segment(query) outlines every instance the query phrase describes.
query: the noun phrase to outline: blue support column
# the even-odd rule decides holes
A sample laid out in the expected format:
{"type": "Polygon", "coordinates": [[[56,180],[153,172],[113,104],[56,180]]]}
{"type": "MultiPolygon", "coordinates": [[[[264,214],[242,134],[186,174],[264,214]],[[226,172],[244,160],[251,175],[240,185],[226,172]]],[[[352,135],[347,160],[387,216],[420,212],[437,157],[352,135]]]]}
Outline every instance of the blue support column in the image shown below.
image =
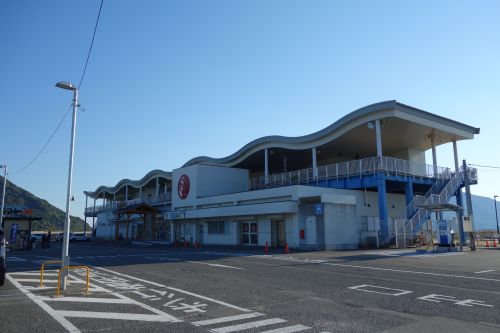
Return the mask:
{"type": "MultiPolygon", "coordinates": [[[[461,241],[465,242],[465,234],[463,226],[463,211],[459,211],[457,215],[458,215],[458,222],[457,220],[459,231],[459,236],[461,241]]],[[[463,207],[463,204],[462,191],[460,186],[455,195],[456,197],[456,202],[458,206],[463,207]]]]}
{"type": "Polygon", "coordinates": [[[382,173],[378,175],[379,180],[378,191],[378,205],[379,209],[380,231],[380,243],[383,245],[387,245],[389,241],[388,217],[387,205],[386,184],[385,175],[382,173]]]}
{"type": "Polygon", "coordinates": [[[409,210],[411,209],[408,209],[408,205],[410,204],[413,199],[414,195],[413,190],[413,181],[411,177],[409,177],[406,184],[405,185],[405,194],[407,210],[407,218],[410,218],[413,213],[414,212],[409,210]]]}

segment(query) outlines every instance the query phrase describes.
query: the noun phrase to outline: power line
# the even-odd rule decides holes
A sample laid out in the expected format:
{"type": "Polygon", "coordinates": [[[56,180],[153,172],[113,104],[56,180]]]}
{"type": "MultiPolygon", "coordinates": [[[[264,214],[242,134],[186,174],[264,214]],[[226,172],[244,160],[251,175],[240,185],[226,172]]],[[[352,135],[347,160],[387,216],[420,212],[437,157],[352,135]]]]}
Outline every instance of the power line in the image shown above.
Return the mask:
{"type": "Polygon", "coordinates": [[[85,76],[88,63],[91,53],[95,37],[97,29],[104,0],[101,0],[101,2],[97,18],[95,25],[91,42],[86,60],[83,72],[81,78],[80,83],[79,81],[78,89],[81,89],[81,86],[85,76]]]}
{"type": "MultiPolygon", "coordinates": [[[[31,166],[44,151],[66,118],[68,114],[71,109],[72,105],[70,105],[61,120],[56,127],[44,145],[39,152],[35,155],[31,161],[18,171],[9,174],[19,174],[21,173],[31,166]]],[[[83,82],[93,46],[98,25],[104,0],[101,0],[100,6],[93,33],[91,42],[83,71],[78,87],[80,89],[83,82]]]]}
{"type": "Polygon", "coordinates": [[[41,149],[34,157],[34,158],[21,169],[20,170],[15,172],[11,172],[10,174],[19,174],[26,170],[29,166],[31,166],[36,160],[44,151],[56,133],[67,116],[72,107],[72,103],[66,111],[64,115],[44,145],[41,149]]]}
{"type": "Polygon", "coordinates": [[[484,165],[474,164],[470,164],[468,165],[473,166],[485,168],[500,169],[500,166],[492,166],[484,165]]]}

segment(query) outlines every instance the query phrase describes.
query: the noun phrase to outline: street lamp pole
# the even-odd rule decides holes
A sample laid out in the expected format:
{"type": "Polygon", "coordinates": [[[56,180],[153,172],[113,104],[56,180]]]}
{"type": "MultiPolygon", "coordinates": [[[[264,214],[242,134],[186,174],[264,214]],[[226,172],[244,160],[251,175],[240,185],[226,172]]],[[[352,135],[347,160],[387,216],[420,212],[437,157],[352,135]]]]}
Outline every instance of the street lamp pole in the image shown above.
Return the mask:
{"type": "MultiPolygon", "coordinates": [[[[72,174],[74,154],[74,147],[76,124],[76,114],[78,106],[78,88],[72,84],[67,82],[57,82],[56,87],[67,90],[73,91],[73,101],[72,124],[70,148],[68,178],[66,202],[66,213],[64,227],[63,245],[62,254],[62,267],[69,266],[69,243],[70,221],[70,207],[72,187],[72,174]]],[[[63,270],[63,274],[62,289],[65,290],[67,286],[67,270],[63,270]]]]}
{"type": "Polygon", "coordinates": [[[498,218],[497,207],[497,203],[496,199],[498,196],[499,195],[494,195],[495,212],[496,216],[496,223],[497,233],[497,237],[500,237],[499,235],[500,235],[499,225],[498,218]]]}
{"type": "Polygon", "coordinates": [[[7,166],[5,165],[0,165],[0,168],[4,168],[4,175],[3,186],[2,197],[0,213],[0,225],[2,230],[4,229],[4,225],[3,216],[5,199],[6,191],[6,186],[7,170],[7,166]]]}

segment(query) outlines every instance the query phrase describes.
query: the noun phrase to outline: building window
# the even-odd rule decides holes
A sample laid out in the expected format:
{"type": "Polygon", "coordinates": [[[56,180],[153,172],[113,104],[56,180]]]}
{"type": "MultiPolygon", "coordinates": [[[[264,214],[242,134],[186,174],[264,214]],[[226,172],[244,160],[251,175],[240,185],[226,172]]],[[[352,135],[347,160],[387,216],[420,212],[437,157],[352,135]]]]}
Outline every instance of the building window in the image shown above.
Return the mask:
{"type": "Polygon", "coordinates": [[[225,221],[211,221],[209,222],[208,223],[208,234],[225,234],[225,221]]]}

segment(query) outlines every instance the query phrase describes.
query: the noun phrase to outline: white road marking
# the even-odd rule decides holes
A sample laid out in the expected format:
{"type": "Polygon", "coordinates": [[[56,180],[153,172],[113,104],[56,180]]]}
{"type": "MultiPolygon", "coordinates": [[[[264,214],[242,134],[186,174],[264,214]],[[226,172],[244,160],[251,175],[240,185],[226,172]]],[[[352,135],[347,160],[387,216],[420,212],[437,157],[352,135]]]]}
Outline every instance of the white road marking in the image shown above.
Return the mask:
{"type": "Polygon", "coordinates": [[[160,256],[158,257],[146,256],[143,258],[148,259],[154,260],[171,261],[181,261],[181,259],[169,257],[160,256]]]}
{"type": "Polygon", "coordinates": [[[217,267],[226,268],[242,270],[246,270],[243,268],[237,267],[225,265],[219,264],[209,263],[205,262],[193,261],[186,261],[188,262],[198,264],[202,264],[217,267]]]}
{"type": "MultiPolygon", "coordinates": [[[[103,291],[117,298],[114,299],[70,297],[62,298],[50,298],[43,296],[35,296],[26,290],[31,289],[39,290],[46,289],[56,289],[52,287],[32,288],[23,287],[17,280],[12,277],[8,276],[9,280],[24,293],[31,294],[30,298],[55,318],[54,315],[67,321],[64,317],[92,318],[107,319],[134,320],[145,321],[168,322],[179,322],[182,321],[162,311],[145,304],[139,302],[135,300],[90,283],[91,288],[88,290],[103,291]],[[72,302],[70,301],[79,302],[110,303],[121,304],[132,304],[154,313],[154,314],[119,313],[105,312],[79,311],[73,311],[55,310],[46,304],[47,301],[72,302]]],[[[72,275],[73,283],[83,283],[84,281],[72,275]]],[[[73,328],[77,330],[74,332],[81,332],[69,322],[71,327],[67,327],[62,324],[69,332],[73,328]]]]}
{"type": "Polygon", "coordinates": [[[453,252],[439,253],[417,252],[414,250],[403,250],[399,251],[376,251],[363,253],[366,255],[373,255],[393,257],[424,258],[430,258],[444,256],[463,255],[467,253],[463,252],[453,252]]]}
{"type": "Polygon", "coordinates": [[[302,325],[293,325],[295,326],[291,326],[280,328],[274,329],[261,332],[262,333],[291,333],[303,331],[312,329],[310,327],[302,325]]]}
{"type": "Polygon", "coordinates": [[[193,293],[180,289],[172,287],[169,287],[165,285],[150,281],[143,279],[138,278],[125,274],[99,267],[94,267],[94,268],[105,271],[131,279],[142,282],[152,285],[164,288],[182,293],[202,299],[221,305],[226,307],[235,309],[244,312],[251,312],[252,310],[247,309],[243,308],[221,301],[211,298],[197,294],[193,293]]]}
{"type": "Polygon", "coordinates": [[[254,328],[281,323],[286,322],[286,320],[279,318],[270,318],[272,319],[268,319],[259,321],[250,322],[236,325],[228,326],[209,330],[211,331],[209,332],[216,333],[224,333],[235,332],[249,329],[254,328]]]}
{"type": "MultiPolygon", "coordinates": [[[[11,275],[16,275],[33,276],[40,276],[40,272],[12,272],[11,275]]],[[[47,276],[58,276],[58,274],[56,273],[48,273],[44,272],[44,277],[47,276]]]]}
{"type": "Polygon", "coordinates": [[[467,253],[463,252],[450,252],[446,253],[434,253],[411,256],[409,256],[407,257],[420,259],[427,258],[431,258],[445,256],[451,256],[464,255],[467,253]]]}
{"type": "Polygon", "coordinates": [[[486,273],[496,271],[492,269],[491,270],[487,270],[476,272],[474,273],[479,274],[486,273]]]}
{"type": "Polygon", "coordinates": [[[170,316],[166,316],[146,314],[126,313],[104,312],[80,311],[71,311],[59,310],[56,312],[65,317],[86,318],[110,319],[129,320],[141,321],[164,322],[172,322],[170,316]]]}
{"type": "Polygon", "coordinates": [[[118,298],[101,298],[79,297],[56,297],[56,298],[45,296],[38,296],[38,298],[44,301],[63,302],[68,302],[91,303],[98,303],[121,304],[135,304],[129,300],[118,298]]]}
{"type": "MultiPolygon", "coordinates": [[[[51,287],[46,286],[42,287],[34,286],[30,287],[32,286],[22,286],[27,290],[54,290],[58,287],[55,286],[51,287]]],[[[90,292],[90,287],[89,290],[90,292]]]]}
{"type": "Polygon", "coordinates": [[[238,315],[223,317],[193,322],[192,323],[193,325],[198,326],[203,326],[215,324],[228,322],[240,320],[244,319],[248,319],[264,315],[264,314],[256,312],[252,313],[249,313],[238,315]]]}
{"type": "Polygon", "coordinates": [[[468,299],[461,301],[456,298],[457,297],[444,295],[436,294],[431,294],[425,296],[419,297],[416,299],[421,300],[428,301],[437,303],[441,303],[443,301],[453,302],[456,305],[466,306],[471,307],[475,305],[478,306],[493,307],[493,305],[486,304],[484,301],[475,300],[471,299],[468,299]]]}
{"type": "MultiPolygon", "coordinates": [[[[29,279],[17,278],[15,279],[19,282],[40,282],[40,279],[29,279]]],[[[51,280],[45,279],[44,278],[43,283],[58,283],[58,280],[51,280]]],[[[73,281],[68,279],[67,283],[86,283],[83,281],[73,281]]],[[[45,274],[44,275],[45,277],[45,274]]]]}
{"type": "Polygon", "coordinates": [[[22,258],[14,257],[7,256],[7,261],[20,262],[24,262],[28,260],[22,258]]]}
{"type": "MultiPolygon", "coordinates": [[[[417,271],[398,269],[377,267],[365,266],[358,265],[344,264],[329,262],[319,262],[321,264],[340,267],[353,268],[373,270],[386,271],[401,273],[417,274],[435,276],[440,276],[453,278],[466,279],[497,282],[500,282],[500,279],[486,278],[470,276],[458,275],[439,273],[427,272],[417,271]]],[[[306,262],[308,261],[299,258],[289,257],[285,257],[290,259],[282,259],[283,257],[275,257],[267,255],[254,256],[268,259],[272,259],[301,262],[306,262]]]]}
{"type": "Polygon", "coordinates": [[[28,297],[35,303],[38,305],[67,330],[67,331],[72,332],[79,332],[81,331],[72,324],[59,313],[46,304],[29,291],[8,274],[6,274],[6,278],[24,294],[28,297]]]}
{"type": "Polygon", "coordinates": [[[363,284],[364,285],[360,285],[349,287],[347,288],[349,289],[380,294],[394,296],[400,296],[408,294],[413,293],[413,291],[404,290],[391,288],[384,287],[371,285],[363,284]],[[391,291],[395,291],[396,293],[392,292],[392,294],[391,291]]]}
{"type": "Polygon", "coordinates": [[[454,278],[468,279],[477,280],[500,282],[500,280],[498,279],[486,278],[466,276],[460,275],[456,275],[440,273],[425,272],[397,269],[377,267],[364,266],[356,265],[343,264],[333,263],[327,262],[329,263],[324,263],[327,265],[341,267],[355,268],[373,270],[387,271],[401,273],[419,274],[424,275],[436,276],[440,276],[454,278]]]}

